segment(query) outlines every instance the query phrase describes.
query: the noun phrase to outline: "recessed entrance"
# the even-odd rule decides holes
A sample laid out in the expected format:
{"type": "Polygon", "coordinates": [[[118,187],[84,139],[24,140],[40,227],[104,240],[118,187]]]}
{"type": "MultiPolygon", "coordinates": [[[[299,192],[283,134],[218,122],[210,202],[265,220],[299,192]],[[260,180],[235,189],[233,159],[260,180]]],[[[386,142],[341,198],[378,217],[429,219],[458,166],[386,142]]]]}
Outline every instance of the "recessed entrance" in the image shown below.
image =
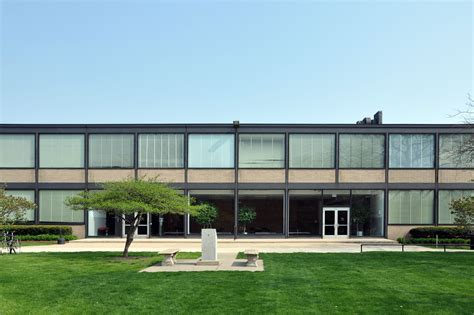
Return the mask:
{"type": "Polygon", "coordinates": [[[349,236],[349,208],[329,208],[325,207],[327,208],[323,208],[323,237],[340,237],[344,238],[349,236]]]}
{"type": "MultiPolygon", "coordinates": [[[[135,236],[138,237],[149,237],[150,233],[150,229],[149,220],[150,214],[148,213],[144,215],[143,215],[141,219],[135,232],[135,236]]],[[[126,223],[128,222],[123,221],[124,233],[125,236],[130,228],[130,224],[126,223]]]]}

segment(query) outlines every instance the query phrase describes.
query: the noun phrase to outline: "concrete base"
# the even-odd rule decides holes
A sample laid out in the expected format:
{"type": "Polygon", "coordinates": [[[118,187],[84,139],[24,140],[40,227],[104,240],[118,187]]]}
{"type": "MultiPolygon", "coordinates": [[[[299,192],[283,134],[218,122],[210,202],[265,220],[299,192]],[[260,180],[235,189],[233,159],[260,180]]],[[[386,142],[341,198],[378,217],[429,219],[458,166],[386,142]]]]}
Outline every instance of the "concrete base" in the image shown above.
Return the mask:
{"type": "Polygon", "coordinates": [[[196,263],[196,265],[205,266],[217,266],[221,263],[217,260],[204,260],[200,258],[196,263]]]}

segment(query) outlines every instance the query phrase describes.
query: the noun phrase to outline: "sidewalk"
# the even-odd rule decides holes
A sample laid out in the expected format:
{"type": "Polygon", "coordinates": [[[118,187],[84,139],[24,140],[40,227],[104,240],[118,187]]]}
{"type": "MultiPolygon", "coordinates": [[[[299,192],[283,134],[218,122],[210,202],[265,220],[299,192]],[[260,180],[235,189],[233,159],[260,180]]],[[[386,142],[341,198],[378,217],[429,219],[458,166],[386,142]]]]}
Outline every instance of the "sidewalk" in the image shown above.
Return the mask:
{"type": "MultiPolygon", "coordinates": [[[[296,252],[319,253],[360,253],[360,243],[373,243],[377,244],[376,246],[364,247],[364,252],[373,251],[390,251],[401,252],[401,246],[384,246],[384,244],[398,244],[394,241],[383,239],[366,239],[362,242],[360,239],[330,240],[330,241],[319,239],[239,239],[235,240],[229,239],[218,239],[218,249],[219,253],[234,253],[243,251],[246,249],[257,249],[262,253],[291,253],[296,252]]],[[[120,252],[124,249],[125,239],[88,239],[73,241],[63,245],[30,246],[22,248],[22,252],[28,253],[41,252],[83,252],[92,251],[111,252],[109,251],[120,252]]],[[[183,252],[200,252],[201,248],[200,239],[170,239],[139,239],[134,241],[130,248],[130,252],[157,252],[169,248],[178,248],[183,252]]],[[[405,252],[428,252],[443,251],[443,248],[437,249],[411,245],[405,247],[405,252]]],[[[460,252],[464,250],[448,249],[448,251],[460,252]]],[[[470,253],[474,251],[465,250],[470,253]]]]}

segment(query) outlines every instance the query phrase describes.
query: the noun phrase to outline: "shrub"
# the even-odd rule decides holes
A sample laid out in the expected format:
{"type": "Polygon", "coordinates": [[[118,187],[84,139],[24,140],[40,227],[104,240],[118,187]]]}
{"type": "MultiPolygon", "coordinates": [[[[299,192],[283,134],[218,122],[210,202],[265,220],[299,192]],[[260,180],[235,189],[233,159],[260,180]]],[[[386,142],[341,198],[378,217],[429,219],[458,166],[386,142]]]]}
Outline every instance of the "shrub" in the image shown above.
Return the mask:
{"type": "MultiPolygon", "coordinates": [[[[18,238],[19,239],[23,241],[55,241],[62,236],[58,235],[48,234],[41,234],[39,235],[19,235],[18,238]]],[[[61,237],[64,237],[67,241],[79,239],[76,236],[72,235],[64,235],[61,237]]]]}
{"type": "Polygon", "coordinates": [[[419,227],[417,228],[411,229],[409,233],[410,233],[411,237],[416,238],[435,238],[437,234],[439,238],[447,239],[452,238],[467,238],[468,236],[465,230],[458,227],[419,227]]]}
{"type": "Polygon", "coordinates": [[[64,236],[68,235],[72,235],[72,228],[69,226],[63,226],[41,225],[0,225],[0,231],[13,231],[17,236],[24,235],[64,235],[64,236]]]}
{"type": "Polygon", "coordinates": [[[213,223],[214,223],[217,218],[218,214],[218,210],[216,206],[212,204],[208,203],[204,203],[203,205],[194,216],[196,221],[201,227],[206,228],[212,228],[213,223]]]}
{"type": "MultiPolygon", "coordinates": [[[[436,244],[436,238],[410,238],[408,239],[404,239],[404,244],[436,244]]],[[[439,238],[438,240],[438,244],[469,244],[469,240],[460,238],[439,238]]]]}

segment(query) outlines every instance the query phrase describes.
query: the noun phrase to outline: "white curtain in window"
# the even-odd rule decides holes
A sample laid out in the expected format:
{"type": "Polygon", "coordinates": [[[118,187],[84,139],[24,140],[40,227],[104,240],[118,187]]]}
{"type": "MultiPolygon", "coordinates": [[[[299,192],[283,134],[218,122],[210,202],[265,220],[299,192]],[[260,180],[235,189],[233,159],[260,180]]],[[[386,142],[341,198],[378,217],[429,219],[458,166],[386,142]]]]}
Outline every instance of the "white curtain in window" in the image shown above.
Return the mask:
{"type": "Polygon", "coordinates": [[[79,211],[73,210],[67,206],[66,206],[65,202],[66,198],[75,195],[81,191],[75,190],[41,190],[39,197],[40,200],[39,204],[40,222],[61,222],[65,223],[70,222],[84,222],[84,211],[79,211]]]}
{"type": "Polygon", "coordinates": [[[394,134],[390,136],[389,150],[390,160],[390,168],[434,168],[434,135],[420,134],[394,134]]]}
{"type": "Polygon", "coordinates": [[[434,196],[434,191],[430,190],[389,190],[389,224],[433,224],[434,196]]]}
{"type": "Polygon", "coordinates": [[[94,168],[133,168],[133,154],[134,150],[133,145],[133,135],[129,134],[95,134],[89,136],[89,167],[94,168]]]}
{"type": "MultiPolygon", "coordinates": [[[[28,201],[35,202],[35,191],[33,190],[6,190],[6,194],[9,195],[17,197],[22,197],[28,200],[28,201]]],[[[35,209],[31,209],[26,211],[25,219],[28,221],[34,221],[35,219],[35,209]]]]}
{"type": "Polygon", "coordinates": [[[339,167],[344,168],[384,168],[384,159],[385,155],[384,140],[384,135],[354,134],[340,134],[339,157],[339,167]]]}
{"type": "Polygon", "coordinates": [[[34,168],[35,164],[35,135],[2,134],[0,137],[0,167],[5,168],[34,168]]]}
{"type": "Polygon", "coordinates": [[[284,168],[285,153],[284,136],[283,134],[241,134],[239,137],[239,168],[284,168]]]}
{"type": "Polygon", "coordinates": [[[139,134],[139,168],[182,168],[184,164],[184,134],[139,134]]]}
{"type": "Polygon", "coordinates": [[[472,148],[474,147],[474,134],[445,134],[441,135],[440,134],[439,157],[440,168],[474,168],[474,153],[470,150],[465,150],[467,147],[472,148]]]}
{"type": "Polygon", "coordinates": [[[289,138],[289,160],[290,168],[334,168],[335,144],[335,134],[291,134],[289,138]]]}
{"type": "Polygon", "coordinates": [[[189,134],[189,142],[188,163],[190,168],[234,168],[234,134],[189,134]]]}
{"type": "Polygon", "coordinates": [[[452,201],[466,197],[474,196],[474,190],[439,190],[439,204],[438,215],[439,213],[438,222],[440,224],[454,224],[454,216],[451,212],[452,210],[450,205],[452,201]]]}
{"type": "Polygon", "coordinates": [[[42,134],[40,137],[40,147],[39,151],[40,155],[40,167],[45,168],[80,168],[84,167],[84,135],[62,135],[42,134]]]}

